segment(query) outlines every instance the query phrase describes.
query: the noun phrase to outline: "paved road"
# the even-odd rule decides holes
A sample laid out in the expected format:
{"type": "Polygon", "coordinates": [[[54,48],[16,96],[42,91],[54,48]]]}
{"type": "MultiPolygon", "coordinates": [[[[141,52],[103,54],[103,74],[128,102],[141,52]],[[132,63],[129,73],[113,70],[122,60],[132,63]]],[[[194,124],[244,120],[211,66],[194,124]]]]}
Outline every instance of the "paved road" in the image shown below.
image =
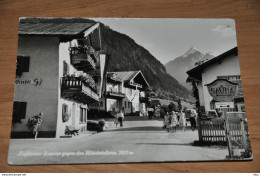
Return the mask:
{"type": "Polygon", "coordinates": [[[124,121],[124,126],[123,128],[111,126],[104,132],[91,135],[81,135],[74,138],[68,139],[13,139],[10,141],[9,162],[11,164],[51,164],[60,163],[64,164],[73,163],[104,163],[127,162],[149,162],[192,161],[197,160],[201,161],[206,160],[223,160],[228,153],[227,148],[213,147],[202,147],[192,146],[191,144],[194,140],[198,140],[197,136],[197,131],[190,131],[192,130],[183,131],[179,130],[173,133],[168,133],[162,129],[162,121],[154,119],[152,120],[147,120],[143,117],[140,119],[136,119],[129,121],[124,121]]]}

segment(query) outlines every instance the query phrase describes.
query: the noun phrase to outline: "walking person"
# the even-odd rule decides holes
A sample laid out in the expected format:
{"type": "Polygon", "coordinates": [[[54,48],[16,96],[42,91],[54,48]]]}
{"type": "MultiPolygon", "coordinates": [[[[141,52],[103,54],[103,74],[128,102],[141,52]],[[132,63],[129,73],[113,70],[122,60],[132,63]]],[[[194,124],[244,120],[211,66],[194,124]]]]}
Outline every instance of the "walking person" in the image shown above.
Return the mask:
{"type": "Polygon", "coordinates": [[[172,124],[173,132],[176,132],[177,130],[178,121],[177,114],[173,111],[171,112],[170,113],[170,117],[172,121],[172,124]]]}
{"type": "Polygon", "coordinates": [[[196,128],[196,120],[197,114],[195,110],[193,109],[191,109],[190,112],[190,118],[191,128],[193,132],[196,128]]]}
{"type": "Polygon", "coordinates": [[[179,123],[181,128],[182,126],[182,130],[185,131],[186,129],[186,117],[184,111],[181,110],[179,113],[180,118],[179,123]]]}
{"type": "Polygon", "coordinates": [[[120,124],[120,127],[123,127],[123,123],[124,115],[122,110],[120,110],[117,116],[118,116],[118,120],[120,124]]]}
{"type": "Polygon", "coordinates": [[[170,132],[170,129],[172,125],[172,121],[171,117],[167,111],[164,117],[164,124],[167,130],[167,132],[170,132]]]}
{"type": "Polygon", "coordinates": [[[152,119],[154,109],[150,106],[148,109],[148,118],[151,119],[152,119]]]}

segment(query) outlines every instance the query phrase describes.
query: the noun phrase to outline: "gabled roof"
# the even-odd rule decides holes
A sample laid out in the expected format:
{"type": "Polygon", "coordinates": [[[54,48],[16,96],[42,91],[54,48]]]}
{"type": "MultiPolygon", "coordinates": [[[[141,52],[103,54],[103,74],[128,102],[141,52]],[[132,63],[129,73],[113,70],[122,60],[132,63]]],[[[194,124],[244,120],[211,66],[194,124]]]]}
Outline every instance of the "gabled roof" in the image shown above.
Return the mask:
{"type": "Polygon", "coordinates": [[[136,76],[139,71],[128,71],[124,72],[113,72],[116,73],[117,77],[125,81],[129,81],[136,76]]]}
{"type": "Polygon", "coordinates": [[[19,34],[22,35],[22,34],[29,35],[77,35],[85,31],[95,24],[96,23],[20,23],[19,28],[19,34]]]}
{"type": "Polygon", "coordinates": [[[116,73],[117,77],[122,80],[125,81],[133,81],[133,80],[136,76],[140,74],[143,78],[144,82],[145,82],[147,87],[149,87],[149,85],[141,71],[128,71],[124,72],[114,72],[112,73],[116,73]]]}
{"type": "Polygon", "coordinates": [[[186,72],[189,76],[190,78],[187,80],[193,79],[200,80],[202,79],[201,74],[205,68],[209,67],[209,66],[214,64],[218,62],[221,62],[221,60],[226,58],[231,55],[236,55],[238,54],[238,50],[237,47],[235,47],[222,54],[203,63],[199,65],[198,66],[191,69],[186,72]]]}

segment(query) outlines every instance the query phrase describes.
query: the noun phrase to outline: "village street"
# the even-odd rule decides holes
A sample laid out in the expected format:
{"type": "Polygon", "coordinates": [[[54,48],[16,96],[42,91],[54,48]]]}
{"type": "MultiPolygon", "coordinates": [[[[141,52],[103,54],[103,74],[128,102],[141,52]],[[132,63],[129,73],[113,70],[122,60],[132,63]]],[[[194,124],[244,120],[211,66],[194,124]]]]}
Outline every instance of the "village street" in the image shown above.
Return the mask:
{"type": "Polygon", "coordinates": [[[130,120],[128,116],[124,122],[124,128],[111,126],[103,132],[94,134],[82,134],[73,138],[63,139],[11,139],[10,144],[9,157],[8,161],[16,161],[8,164],[30,164],[35,163],[40,164],[57,163],[55,164],[84,163],[103,163],[126,162],[149,162],[154,161],[158,162],[167,161],[183,161],[192,160],[196,161],[207,160],[224,160],[228,152],[227,148],[214,146],[208,147],[204,147],[192,146],[191,144],[194,140],[198,140],[198,131],[193,131],[189,128],[184,132],[179,129],[173,133],[168,133],[162,129],[162,120],[158,119],[148,120],[147,117],[137,117],[130,120]]]}

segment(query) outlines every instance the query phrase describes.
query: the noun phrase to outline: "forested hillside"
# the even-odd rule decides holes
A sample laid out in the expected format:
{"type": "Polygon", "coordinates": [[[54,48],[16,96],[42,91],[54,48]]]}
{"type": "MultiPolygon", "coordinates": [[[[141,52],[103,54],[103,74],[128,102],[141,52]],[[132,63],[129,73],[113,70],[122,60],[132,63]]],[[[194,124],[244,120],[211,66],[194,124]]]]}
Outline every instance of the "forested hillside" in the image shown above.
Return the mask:
{"type": "Polygon", "coordinates": [[[161,97],[168,97],[172,98],[177,97],[189,98],[191,95],[190,91],[185,88],[184,86],[180,85],[178,81],[167,73],[164,65],[159,62],[153,55],[151,55],[149,51],[144,48],[136,43],[133,39],[126,35],[118,32],[111,29],[107,26],[101,24],[102,45],[104,52],[109,54],[111,56],[109,62],[108,71],[128,71],[141,70],[153,90],[161,97]]]}

